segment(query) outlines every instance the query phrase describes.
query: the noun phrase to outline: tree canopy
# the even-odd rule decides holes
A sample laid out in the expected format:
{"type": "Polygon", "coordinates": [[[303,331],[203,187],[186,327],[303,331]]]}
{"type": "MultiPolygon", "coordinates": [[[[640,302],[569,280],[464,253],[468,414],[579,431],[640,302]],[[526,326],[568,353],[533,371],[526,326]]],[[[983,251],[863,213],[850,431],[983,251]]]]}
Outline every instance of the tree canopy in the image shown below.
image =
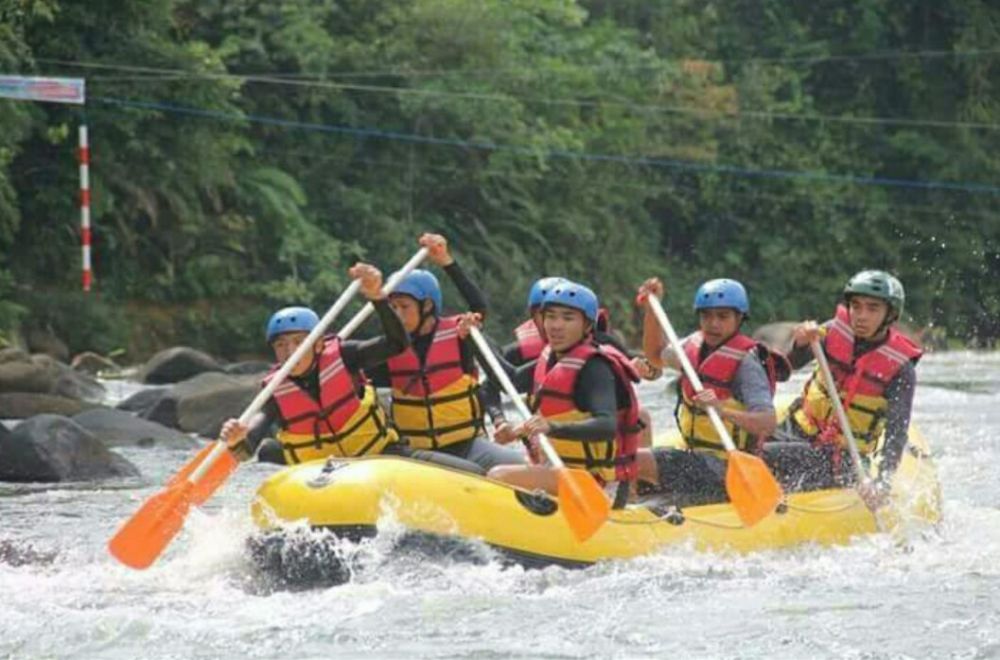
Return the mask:
{"type": "Polygon", "coordinates": [[[819,2],[651,0],[199,0],[0,0],[0,73],[86,77],[86,109],[0,100],[0,321],[0,331],[22,324],[49,325],[78,348],[127,348],[138,355],[182,340],[228,356],[259,350],[265,316],[275,307],[298,302],[324,307],[345,285],[347,267],[361,257],[388,270],[406,260],[422,230],[440,231],[491,301],[491,330],[503,333],[519,320],[529,284],[540,275],[563,275],[593,286],[626,332],[637,328],[632,299],[636,285],[653,274],[668,281],[668,306],[685,313],[697,282],[710,277],[737,277],[751,290],[754,322],[826,316],[848,275],[865,267],[886,268],[907,285],[907,314],[915,323],[943,325],[954,337],[992,339],[1000,330],[1000,7],[976,0],[819,2]],[[96,294],[79,294],[75,129],[85,119],[91,131],[96,294]]]}

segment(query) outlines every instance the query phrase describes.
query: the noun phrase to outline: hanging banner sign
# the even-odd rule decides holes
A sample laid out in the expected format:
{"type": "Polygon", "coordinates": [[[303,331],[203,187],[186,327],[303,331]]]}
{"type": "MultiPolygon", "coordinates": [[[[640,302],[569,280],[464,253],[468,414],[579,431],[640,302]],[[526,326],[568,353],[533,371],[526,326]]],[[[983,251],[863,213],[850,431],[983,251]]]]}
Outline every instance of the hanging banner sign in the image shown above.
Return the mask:
{"type": "Polygon", "coordinates": [[[83,104],[85,100],[85,81],[81,78],[54,78],[11,76],[0,75],[0,98],[7,98],[21,100],[47,102],[75,104],[83,104]]]}

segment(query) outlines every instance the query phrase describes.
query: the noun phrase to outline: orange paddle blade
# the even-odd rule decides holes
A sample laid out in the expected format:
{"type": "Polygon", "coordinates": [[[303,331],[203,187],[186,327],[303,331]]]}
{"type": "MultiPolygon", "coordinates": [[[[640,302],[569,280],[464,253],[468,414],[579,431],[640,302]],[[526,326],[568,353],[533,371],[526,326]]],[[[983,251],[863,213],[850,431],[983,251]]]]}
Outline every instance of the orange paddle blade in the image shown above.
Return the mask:
{"type": "MultiPolygon", "coordinates": [[[[217,458],[214,463],[200,480],[195,484],[190,496],[192,505],[198,506],[203,503],[223,484],[239,465],[239,461],[230,451],[226,451],[217,458]]],[[[179,471],[174,475],[166,485],[167,489],[185,482],[214,448],[215,443],[209,443],[179,471]]]]}
{"type": "Polygon", "coordinates": [[[743,523],[749,527],[773,513],[783,496],[782,489],[764,462],[759,457],[738,451],[729,451],[726,478],[726,488],[732,504],[743,523]]]}
{"type": "Polygon", "coordinates": [[[123,564],[136,569],[145,569],[153,563],[180,529],[191,506],[191,494],[193,487],[190,482],[185,481],[179,485],[167,488],[148,499],[140,509],[122,526],[109,543],[109,552],[123,564]]]}
{"type": "Polygon", "coordinates": [[[558,499],[560,508],[576,538],[581,542],[587,540],[603,525],[610,513],[610,502],[602,489],[592,475],[582,470],[564,468],[558,471],[558,499]]]}

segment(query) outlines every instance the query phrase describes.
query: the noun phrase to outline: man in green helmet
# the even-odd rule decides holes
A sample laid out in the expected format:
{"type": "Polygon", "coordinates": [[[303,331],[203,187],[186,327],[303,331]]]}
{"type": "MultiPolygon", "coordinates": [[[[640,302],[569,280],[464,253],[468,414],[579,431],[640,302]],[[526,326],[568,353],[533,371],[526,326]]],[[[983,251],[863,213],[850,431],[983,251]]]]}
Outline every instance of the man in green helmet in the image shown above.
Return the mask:
{"type": "MultiPolygon", "coordinates": [[[[793,368],[799,368],[814,359],[809,344],[818,338],[828,361],[862,458],[867,462],[875,461],[878,467],[874,480],[861,488],[861,496],[872,510],[886,503],[890,481],[905,449],[916,381],[915,365],[921,356],[921,349],[895,327],[903,310],[905,295],[901,281],[882,270],[865,270],[852,277],[843,290],[843,304],[838,305],[834,318],[821,325],[808,320],[794,328],[792,349],[788,356],[793,368]]],[[[847,442],[840,429],[834,406],[818,366],[791,407],[788,416],[777,436],[779,441],[764,445],[768,461],[788,490],[806,490],[842,486],[852,483],[856,476],[850,465],[847,442]]]]}

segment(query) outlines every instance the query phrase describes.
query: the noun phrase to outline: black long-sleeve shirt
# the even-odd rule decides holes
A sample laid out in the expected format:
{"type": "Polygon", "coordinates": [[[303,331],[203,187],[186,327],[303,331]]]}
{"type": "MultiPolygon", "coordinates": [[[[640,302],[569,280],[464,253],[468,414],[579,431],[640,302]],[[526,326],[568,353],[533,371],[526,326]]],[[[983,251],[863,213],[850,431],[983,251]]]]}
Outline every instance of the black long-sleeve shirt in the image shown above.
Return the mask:
{"type": "MultiPolygon", "coordinates": [[[[885,437],[881,450],[882,457],[879,469],[881,479],[887,479],[897,468],[908,440],[908,432],[916,386],[916,373],[914,363],[910,362],[904,365],[886,387],[884,394],[887,402],[885,437]]],[[[815,359],[808,344],[804,346],[794,346],[787,356],[793,369],[799,369],[815,359]]],[[[854,347],[854,356],[855,360],[869,351],[876,349],[886,341],[871,342],[856,339],[854,347]]]]}
{"type": "MultiPolygon", "coordinates": [[[[384,335],[364,340],[342,340],[341,345],[341,357],[345,367],[351,374],[356,376],[363,370],[376,368],[389,358],[405,350],[410,344],[409,338],[399,318],[385,299],[374,301],[374,310],[385,332],[384,335]]],[[[255,420],[248,434],[248,444],[254,449],[271,433],[275,424],[280,425],[285,424],[275,399],[271,397],[265,404],[262,410],[262,415],[255,420]]],[[[289,376],[289,380],[310,394],[312,398],[318,401],[320,396],[319,371],[315,364],[310,371],[299,377],[289,376]]]]}
{"type": "MultiPolygon", "coordinates": [[[[623,389],[627,386],[618,381],[611,366],[603,359],[590,359],[580,371],[573,394],[574,405],[577,409],[592,414],[590,419],[572,422],[550,422],[551,429],[548,435],[555,438],[586,441],[605,440],[616,433],[616,411],[628,401],[629,393],[623,389]]],[[[522,393],[532,392],[536,360],[516,367],[505,361],[501,361],[501,366],[508,374],[516,390],[522,393]]],[[[495,424],[505,420],[505,415],[498,394],[494,397],[484,394],[486,408],[495,424]]],[[[496,392],[495,378],[490,378],[483,387],[491,386],[496,392]]],[[[554,354],[549,359],[554,365],[558,358],[554,354]]]]}
{"type": "MultiPolygon", "coordinates": [[[[486,299],[480,288],[470,280],[456,261],[443,268],[462,296],[468,306],[469,311],[485,315],[487,308],[486,299]]],[[[462,370],[469,375],[475,371],[475,354],[473,350],[472,341],[467,338],[460,340],[460,357],[462,370]]],[[[410,344],[422,364],[434,339],[434,331],[424,335],[410,335],[410,344]]],[[[367,370],[367,374],[376,387],[391,387],[388,368],[384,362],[367,370]]]]}

